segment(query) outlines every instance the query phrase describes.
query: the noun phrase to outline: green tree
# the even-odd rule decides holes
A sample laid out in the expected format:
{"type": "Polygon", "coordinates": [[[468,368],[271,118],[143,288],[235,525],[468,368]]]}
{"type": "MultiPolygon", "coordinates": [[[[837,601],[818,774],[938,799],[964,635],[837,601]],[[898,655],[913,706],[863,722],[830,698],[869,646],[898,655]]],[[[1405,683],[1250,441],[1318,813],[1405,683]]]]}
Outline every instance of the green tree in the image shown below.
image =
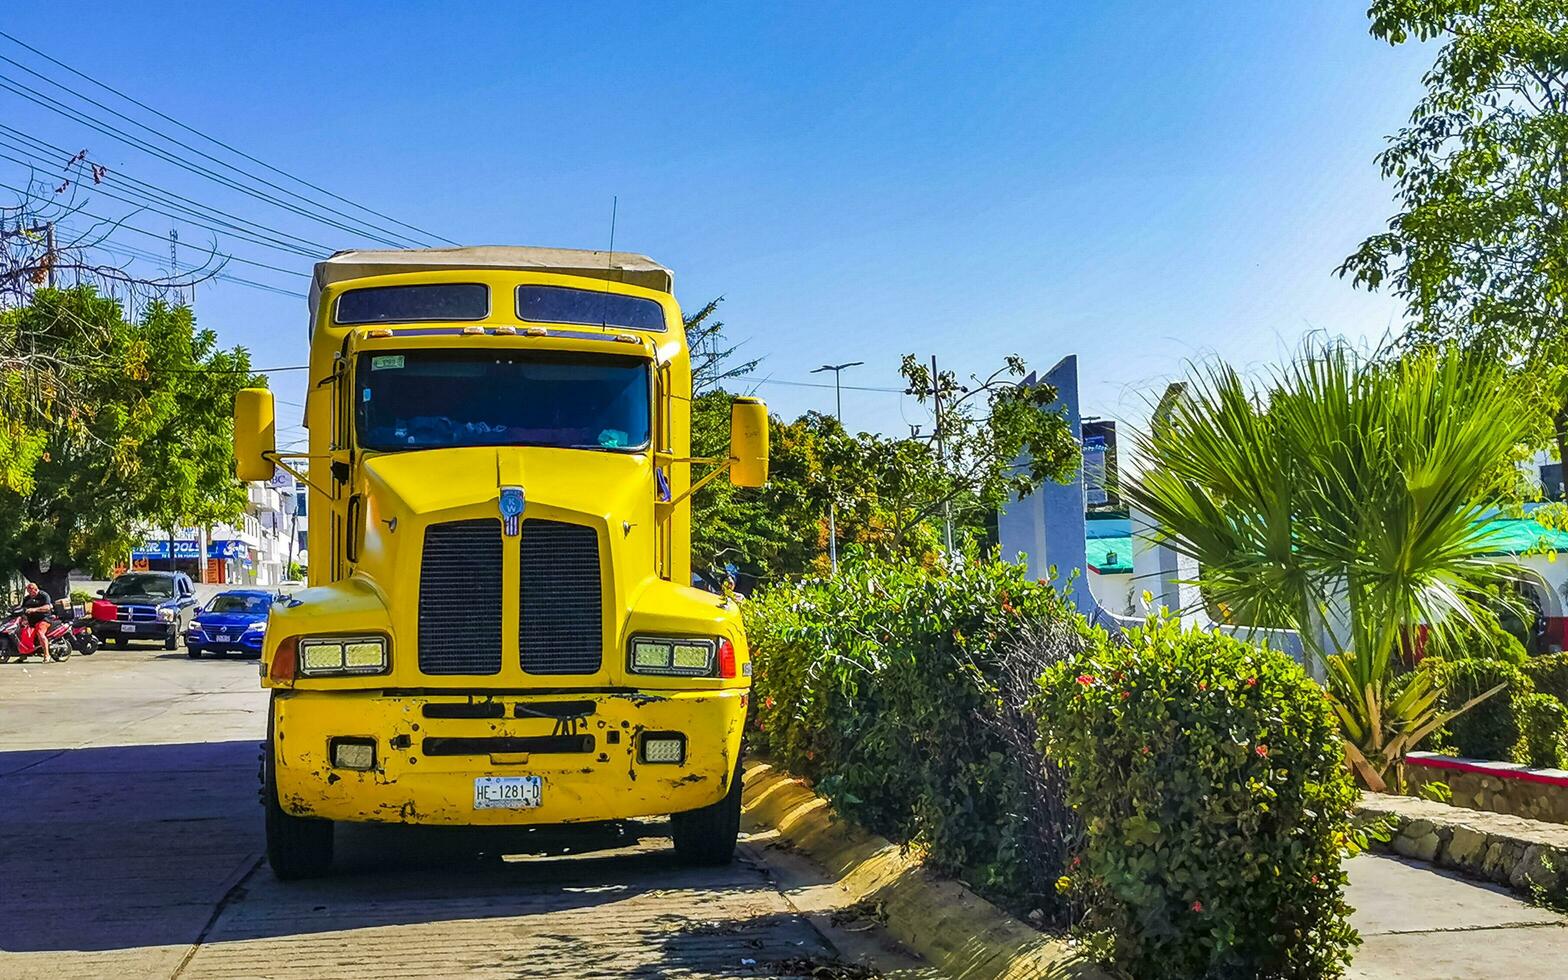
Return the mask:
{"type": "Polygon", "coordinates": [[[725,383],[752,373],[761,362],[761,358],[732,362],[742,344],[729,344],[724,336],[725,322],[716,318],[716,312],[725,297],[721,296],[710,301],[700,309],[684,316],[684,326],[691,362],[694,397],[721,389],[725,383]]]}
{"type": "MultiPolygon", "coordinates": [[[[943,398],[940,452],[936,432],[919,439],[896,439],[870,433],[849,434],[835,417],[813,412],[787,423],[774,418],[771,432],[769,485],[759,490],[741,490],[718,480],[697,492],[694,507],[694,563],[700,569],[718,569],[729,563],[763,579],[827,570],[827,512],[830,501],[837,505],[837,530],[841,543],[876,556],[928,560],[942,547],[943,515],[952,515],[956,547],[971,547],[984,538],[986,514],[1015,493],[1026,496],[1047,479],[1065,479],[1073,473],[1079,456],[1065,419],[1050,407],[1056,396],[1050,387],[1020,384],[1026,369],[1016,357],[990,376],[964,386],[948,371],[935,378],[912,358],[905,358],[905,377],[921,401],[943,398]],[[1014,466],[1021,453],[1030,456],[1030,466],[1014,466]]],[[[721,455],[727,451],[730,395],[720,390],[694,399],[694,448],[699,455],[721,455]]]]}
{"type": "Polygon", "coordinates": [[[69,570],[80,567],[103,570],[123,558],[143,529],[233,519],[243,510],[245,489],[232,477],[231,414],[234,391],[262,380],[251,374],[244,350],[219,351],[213,332],[196,329],[189,310],[154,302],[137,321],[126,321],[119,305],[85,286],[69,290],[39,290],[28,304],[0,314],[0,328],[58,356],[63,394],[50,419],[36,465],[25,485],[0,488],[0,565],[41,583],[51,594],[63,595],[69,570]]]}
{"type": "Polygon", "coordinates": [[[1365,782],[1377,789],[1403,756],[1442,722],[1430,674],[1398,672],[1396,656],[1406,639],[1425,629],[1439,646],[1488,618],[1489,591],[1508,580],[1507,568],[1487,559],[1491,543],[1475,527],[1494,499],[1499,473],[1512,465],[1512,445],[1530,431],[1530,405],[1515,379],[1499,361],[1452,347],[1415,352],[1391,362],[1362,358],[1341,346],[1309,350],[1255,392],[1230,367],[1216,366],[1198,378],[1151,433],[1136,440],[1148,469],[1125,486],[1129,501],[1149,514],[1173,548],[1199,562],[1198,583],[1210,607],[1239,624],[1297,629],[1312,655],[1321,660],[1352,759],[1365,782]]]}
{"type": "Polygon", "coordinates": [[[1369,237],[1338,271],[1372,290],[1386,285],[1408,302],[1412,342],[1459,340],[1521,369],[1528,379],[1542,421],[1535,440],[1555,442],[1560,456],[1568,460],[1568,391],[1563,383],[1568,351],[1568,68],[1568,6],[1560,0],[1373,0],[1369,11],[1372,34],[1392,44],[1441,38],[1442,45],[1408,125],[1393,136],[1378,160],[1384,175],[1395,180],[1401,209],[1383,233],[1369,237]]]}

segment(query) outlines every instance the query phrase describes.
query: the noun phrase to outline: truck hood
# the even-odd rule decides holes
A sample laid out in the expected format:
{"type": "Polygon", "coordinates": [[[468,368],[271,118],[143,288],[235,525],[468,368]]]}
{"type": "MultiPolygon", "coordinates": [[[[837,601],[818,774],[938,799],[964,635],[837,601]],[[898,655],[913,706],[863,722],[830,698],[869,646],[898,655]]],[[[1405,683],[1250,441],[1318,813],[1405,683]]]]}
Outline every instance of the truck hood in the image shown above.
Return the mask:
{"type": "Polygon", "coordinates": [[[418,570],[427,527],[448,522],[490,519],[502,527],[502,489],[521,489],[523,508],[521,522],[544,520],[592,527],[600,539],[602,560],[608,564],[606,606],[624,610],[632,587],[655,575],[654,468],[649,454],[532,447],[485,447],[427,450],[370,456],[363,464],[363,544],[355,573],[368,579],[391,609],[409,611],[408,629],[415,629],[411,613],[419,604],[418,570]]]}

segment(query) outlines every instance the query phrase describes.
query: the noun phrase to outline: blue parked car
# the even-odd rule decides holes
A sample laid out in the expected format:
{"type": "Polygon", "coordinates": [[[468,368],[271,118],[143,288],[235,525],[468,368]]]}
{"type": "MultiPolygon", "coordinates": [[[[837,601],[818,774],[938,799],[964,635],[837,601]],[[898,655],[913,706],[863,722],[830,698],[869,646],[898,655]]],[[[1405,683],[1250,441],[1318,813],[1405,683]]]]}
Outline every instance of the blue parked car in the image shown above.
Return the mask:
{"type": "Polygon", "coordinates": [[[189,658],[198,658],[205,652],[230,652],[253,658],[259,657],[271,607],[278,597],[275,593],[258,589],[229,590],[215,596],[195,616],[185,634],[185,644],[189,658]]]}

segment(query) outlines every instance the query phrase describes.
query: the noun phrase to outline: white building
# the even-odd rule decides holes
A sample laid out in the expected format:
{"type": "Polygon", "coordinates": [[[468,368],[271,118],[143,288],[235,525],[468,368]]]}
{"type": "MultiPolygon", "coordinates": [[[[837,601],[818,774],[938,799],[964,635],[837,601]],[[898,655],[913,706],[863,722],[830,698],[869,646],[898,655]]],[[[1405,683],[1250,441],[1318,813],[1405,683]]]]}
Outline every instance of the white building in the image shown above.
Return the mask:
{"type": "MultiPolygon", "coordinates": [[[[248,484],[246,510],[236,522],[204,528],[179,528],[173,533],[174,568],[191,575],[196,581],[216,584],[276,585],[288,579],[289,561],[298,561],[296,542],[296,496],[294,478],[279,473],[279,478],[267,483],[248,484]]],[[[170,535],[165,531],[151,531],[131,555],[133,568],[170,569],[170,535]]]]}

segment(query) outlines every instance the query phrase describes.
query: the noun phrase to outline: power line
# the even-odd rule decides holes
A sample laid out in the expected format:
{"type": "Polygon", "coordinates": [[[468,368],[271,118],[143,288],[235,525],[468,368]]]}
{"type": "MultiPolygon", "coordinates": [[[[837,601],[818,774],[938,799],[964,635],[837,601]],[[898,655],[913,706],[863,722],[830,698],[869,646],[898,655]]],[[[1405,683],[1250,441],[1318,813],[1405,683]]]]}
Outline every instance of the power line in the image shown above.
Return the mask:
{"type": "MultiPolygon", "coordinates": [[[[111,138],[157,157],[164,161],[230,188],[304,217],[395,248],[408,247],[408,241],[395,241],[342,223],[315,213],[234,180],[200,165],[180,158],[161,148],[112,125],[95,119],[37,90],[0,74],[0,88],[80,123],[111,138]]],[[[83,96],[77,96],[95,105],[103,105],[83,96]]],[[[117,115],[114,110],[102,107],[117,115]]]]}
{"type": "MultiPolygon", "coordinates": [[[[82,216],[113,226],[106,235],[111,235],[117,230],[129,231],[162,241],[166,239],[166,235],[149,231],[126,223],[122,220],[110,218],[80,209],[72,209],[69,214],[82,216]]],[[[217,252],[215,249],[210,253],[221,257],[227,262],[232,261],[288,275],[309,279],[311,274],[297,271],[230,254],[217,252]]],[[[86,231],[70,229],[74,234],[97,234],[90,229],[86,231]]],[[[1,181],[0,188],[16,190],[1,181]]]]}
{"type": "MultiPolygon", "coordinates": [[[[233,235],[248,243],[273,250],[311,259],[325,258],[324,254],[293,246],[285,242],[267,240],[262,236],[242,230],[222,229],[192,217],[172,213],[148,201],[128,198],[97,186],[96,192],[111,199],[162,215],[176,221],[183,221],[219,234],[233,235]]],[[[0,186],[26,196],[32,196],[35,192],[0,183],[0,186]]],[[[30,167],[34,164],[0,153],[0,157],[30,167]]],[[[174,206],[178,210],[191,210],[174,206]]]]}
{"type": "MultiPolygon", "coordinates": [[[[293,174],[278,168],[192,127],[60,61],[1,30],[0,36],[53,64],[172,124],[248,161],[355,208],[436,240],[456,246],[460,243],[397,219],[327,190],[293,174]]],[[[302,200],[309,200],[301,195],[294,194],[302,200]]]]}
{"type": "MultiPolygon", "coordinates": [[[[749,384],[766,384],[827,389],[833,389],[837,386],[832,384],[785,380],[769,378],[764,379],[748,378],[738,378],[736,383],[749,384]]],[[[842,385],[842,390],[847,390],[909,394],[908,390],[904,388],[842,385]]]]}
{"type": "MultiPolygon", "coordinates": [[[[135,186],[121,188],[127,192],[150,198],[155,202],[184,210],[192,210],[166,200],[171,198],[191,206],[208,219],[227,225],[232,229],[248,231],[240,225],[247,225],[275,240],[292,239],[296,242],[326,252],[332,251],[325,244],[273,228],[197,201],[118,171],[108,171],[102,179],[94,175],[94,188],[100,188],[104,182],[121,182],[135,186]],[[225,218],[241,224],[235,225],[225,218]]],[[[64,148],[53,145],[0,123],[0,139],[11,144],[10,148],[26,155],[41,165],[52,166],[59,162],[42,155],[46,153],[58,154],[59,159],[73,160],[77,157],[64,148]]]]}
{"type": "MultiPolygon", "coordinates": [[[[213,271],[206,274],[203,278],[212,278],[235,283],[293,298],[304,298],[305,294],[277,286],[248,279],[219,271],[213,271]]],[[[133,258],[138,258],[156,263],[164,262],[163,256],[116,242],[112,244],[95,244],[92,248],[133,258]]],[[[203,267],[179,264],[173,267],[171,275],[180,272],[203,273],[203,267]]]]}

